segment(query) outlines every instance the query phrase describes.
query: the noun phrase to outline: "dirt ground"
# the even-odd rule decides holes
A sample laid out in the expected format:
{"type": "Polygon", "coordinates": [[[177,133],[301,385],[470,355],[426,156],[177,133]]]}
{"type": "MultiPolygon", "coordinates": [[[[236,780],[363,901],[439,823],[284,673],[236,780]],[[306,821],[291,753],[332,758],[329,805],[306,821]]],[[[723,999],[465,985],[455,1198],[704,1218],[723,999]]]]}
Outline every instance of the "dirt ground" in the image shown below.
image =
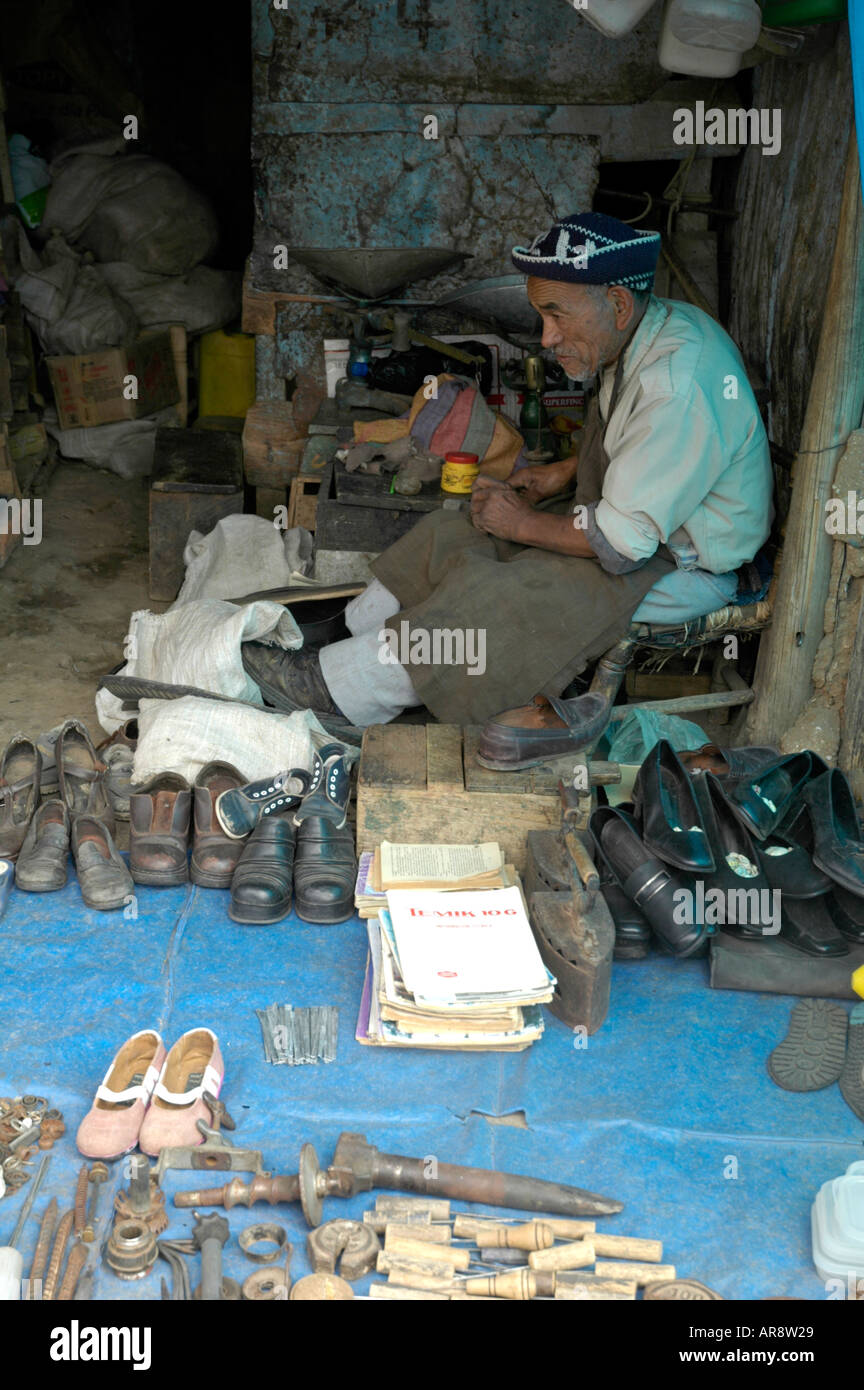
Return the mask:
{"type": "Polygon", "coordinates": [[[132,611],[151,607],[162,612],[166,604],[151,605],[148,595],[148,504],[146,480],[124,480],[108,472],[73,463],[59,463],[42,500],[42,541],[37,545],[19,544],[0,574],[0,748],[18,731],[33,737],[71,717],[84,721],[96,743],[106,736],[96,718],[94,699],[98,679],[122,660],[124,638],[132,611]]]}

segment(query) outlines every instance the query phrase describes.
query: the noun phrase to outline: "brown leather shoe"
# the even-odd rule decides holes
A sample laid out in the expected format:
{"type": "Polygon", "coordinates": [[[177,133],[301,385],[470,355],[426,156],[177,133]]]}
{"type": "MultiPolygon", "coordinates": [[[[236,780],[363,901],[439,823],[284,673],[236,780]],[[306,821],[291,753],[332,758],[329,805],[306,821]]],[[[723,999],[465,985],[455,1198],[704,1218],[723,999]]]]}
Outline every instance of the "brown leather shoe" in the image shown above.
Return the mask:
{"type": "Polygon", "coordinates": [[[229,838],[220,826],[215,809],[216,800],[223,792],[241,787],[245,783],[242,775],[234,766],[214,760],[203,767],[194,784],[193,844],[190,862],[190,877],[194,883],[207,888],[226,889],[230,887],[234,871],[243,849],[247,837],[229,838]]]}
{"type": "Polygon", "coordinates": [[[16,734],[10,741],[0,759],[0,857],[15,861],[23,844],[38,804],[41,773],[41,755],[35,743],[21,734],[16,734]]]}
{"type": "Polygon", "coordinates": [[[100,819],[113,835],[115,827],[115,817],[107,795],[105,780],[106,764],[98,757],[86,727],[75,719],[64,722],[56,743],[56,759],[61,800],[65,802],[72,822],[79,813],[100,819]]]}
{"type": "Polygon", "coordinates": [[[191,789],[183,776],[173,773],[162,773],[130,796],[130,840],[129,863],[134,882],[159,886],[171,886],[187,882],[189,877],[187,857],[191,810],[191,789]]]}
{"type": "Polygon", "coordinates": [[[138,720],[136,716],[127,720],[113,733],[100,742],[96,749],[97,753],[101,753],[110,747],[120,745],[130,748],[134,752],[137,747],[138,735],[138,720]]]}
{"type": "Polygon", "coordinates": [[[477,761],[484,767],[505,771],[518,770],[583,749],[603,733],[608,723],[611,705],[604,696],[589,692],[571,699],[536,695],[530,705],[501,712],[483,725],[477,748],[477,761]]]}

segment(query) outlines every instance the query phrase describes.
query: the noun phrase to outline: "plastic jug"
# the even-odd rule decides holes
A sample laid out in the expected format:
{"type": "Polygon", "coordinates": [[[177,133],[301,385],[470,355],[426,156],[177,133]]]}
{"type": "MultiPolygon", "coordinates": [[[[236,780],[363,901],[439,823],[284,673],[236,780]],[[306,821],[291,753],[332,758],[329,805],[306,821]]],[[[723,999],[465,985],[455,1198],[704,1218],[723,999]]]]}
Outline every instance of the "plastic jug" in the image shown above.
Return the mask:
{"type": "Polygon", "coordinates": [[[684,45],[721,49],[742,54],[754,46],[760,34],[762,23],[761,9],[755,0],[669,0],[668,23],[674,38],[684,45]]]}
{"type": "Polygon", "coordinates": [[[714,77],[729,77],[735,75],[740,67],[741,53],[727,49],[683,43],[675,36],[670,21],[670,9],[675,0],[667,0],[658,51],[659,64],[668,71],[695,76],[714,77]]]}
{"type": "Polygon", "coordinates": [[[590,24],[608,37],[617,38],[633,29],[652,6],[655,0],[588,0],[587,5],[574,4],[573,6],[590,24]]]}

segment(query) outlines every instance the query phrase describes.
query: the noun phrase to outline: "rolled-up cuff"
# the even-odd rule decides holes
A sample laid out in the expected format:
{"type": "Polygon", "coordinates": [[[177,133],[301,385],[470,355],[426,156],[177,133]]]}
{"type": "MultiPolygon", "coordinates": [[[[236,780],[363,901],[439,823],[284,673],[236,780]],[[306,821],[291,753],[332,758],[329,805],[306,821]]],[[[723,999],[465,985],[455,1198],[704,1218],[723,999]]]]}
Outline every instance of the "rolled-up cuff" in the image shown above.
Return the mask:
{"type": "Polygon", "coordinates": [[[585,525],[585,534],[603,569],[612,574],[623,574],[637,570],[645,565],[650,556],[635,560],[620,553],[609,542],[597,523],[595,514],[597,503],[593,502],[586,505],[587,519],[585,525]]]}

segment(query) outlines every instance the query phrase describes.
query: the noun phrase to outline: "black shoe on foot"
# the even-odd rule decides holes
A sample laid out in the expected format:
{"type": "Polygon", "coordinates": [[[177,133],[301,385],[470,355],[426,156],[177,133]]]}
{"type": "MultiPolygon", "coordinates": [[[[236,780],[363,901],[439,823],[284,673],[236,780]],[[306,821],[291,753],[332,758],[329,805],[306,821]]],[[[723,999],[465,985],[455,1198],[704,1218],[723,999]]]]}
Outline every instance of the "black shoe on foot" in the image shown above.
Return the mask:
{"type": "Polygon", "coordinates": [[[251,641],[241,644],[241,658],[244,669],[258,686],[263,698],[274,708],[281,711],[311,710],[346,718],[333,700],[322,674],[318,649],[286,650],[277,646],[251,641]]]}

